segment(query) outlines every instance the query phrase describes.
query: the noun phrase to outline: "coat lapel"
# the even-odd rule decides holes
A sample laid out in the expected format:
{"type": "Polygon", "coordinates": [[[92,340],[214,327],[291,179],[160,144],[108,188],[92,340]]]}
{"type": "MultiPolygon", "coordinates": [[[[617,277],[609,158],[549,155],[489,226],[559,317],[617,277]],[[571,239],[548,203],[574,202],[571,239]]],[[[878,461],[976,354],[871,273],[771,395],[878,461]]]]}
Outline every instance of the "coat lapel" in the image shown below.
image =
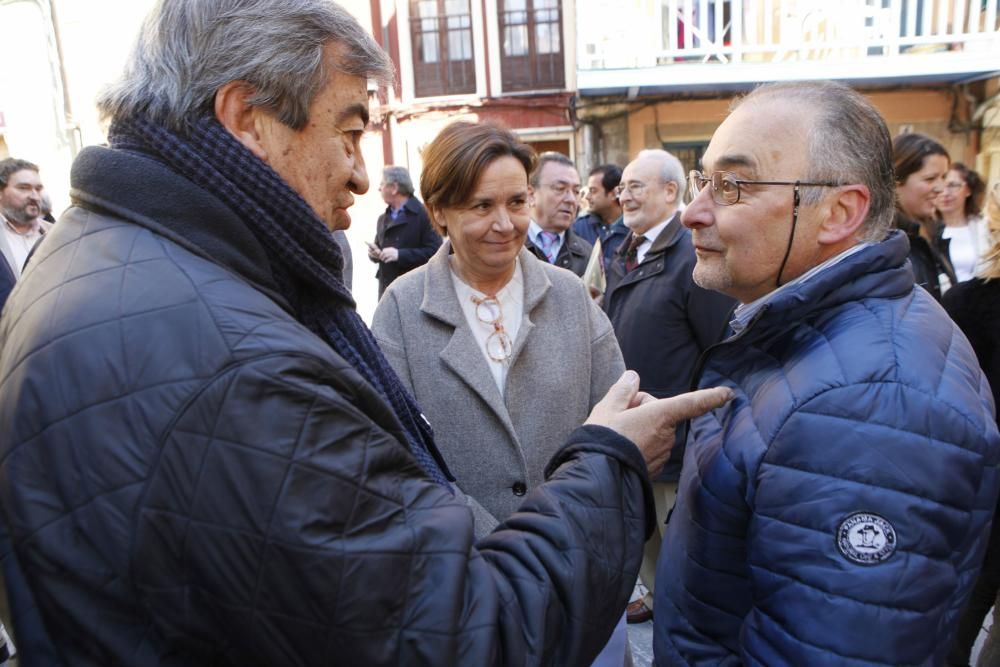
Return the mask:
{"type": "MultiPolygon", "coordinates": [[[[0,253],[14,276],[19,275],[19,267],[15,267],[12,248],[10,246],[7,241],[6,234],[0,229],[0,253]]],[[[6,224],[2,216],[0,216],[0,225],[6,224]]]]}
{"type": "MultiPolygon", "coordinates": [[[[663,256],[666,250],[677,242],[683,234],[683,227],[680,222],[680,213],[676,212],[671,220],[658,236],[644,257],[642,262],[632,271],[624,275],[619,283],[619,287],[637,282],[661,273],[664,268],[663,256]]],[[[628,237],[619,248],[623,251],[628,245],[628,237]]]]}
{"type": "MultiPolygon", "coordinates": [[[[449,256],[451,250],[450,241],[446,239],[427,265],[424,279],[425,285],[421,311],[453,328],[451,338],[439,355],[442,363],[471,388],[496,414],[515,441],[517,437],[502,397],[494,381],[485,359],[467,323],[452,283],[449,256]]],[[[511,362],[515,360],[518,347],[516,343],[511,362]]],[[[524,337],[519,332],[518,342],[524,337]]]]}
{"type": "MultiPolygon", "coordinates": [[[[521,265],[524,288],[524,309],[517,337],[514,344],[510,362],[511,369],[515,365],[522,351],[528,343],[530,337],[535,325],[531,318],[531,314],[545,296],[551,287],[551,283],[545,274],[543,264],[547,261],[537,258],[528,248],[523,248],[518,257],[521,265]]],[[[511,375],[509,372],[507,379],[507,384],[509,388],[511,375]]]]}

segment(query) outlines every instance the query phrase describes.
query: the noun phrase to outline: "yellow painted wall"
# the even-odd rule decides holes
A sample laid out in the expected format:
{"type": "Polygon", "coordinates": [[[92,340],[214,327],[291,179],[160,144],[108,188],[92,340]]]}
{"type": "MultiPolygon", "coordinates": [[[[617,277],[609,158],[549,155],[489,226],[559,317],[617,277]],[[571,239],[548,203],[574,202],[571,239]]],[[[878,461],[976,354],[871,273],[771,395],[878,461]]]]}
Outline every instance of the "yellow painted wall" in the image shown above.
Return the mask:
{"type": "MultiPolygon", "coordinates": [[[[658,147],[660,139],[667,142],[707,141],[727,114],[732,98],[724,99],[661,102],[630,114],[628,124],[630,156],[645,148],[658,147]]],[[[869,97],[885,118],[891,132],[896,135],[903,126],[909,126],[912,131],[925,133],[942,142],[951,153],[953,159],[975,164],[977,146],[967,135],[951,133],[948,129],[948,121],[951,109],[951,96],[947,90],[926,90],[915,89],[867,93],[869,97]]]]}

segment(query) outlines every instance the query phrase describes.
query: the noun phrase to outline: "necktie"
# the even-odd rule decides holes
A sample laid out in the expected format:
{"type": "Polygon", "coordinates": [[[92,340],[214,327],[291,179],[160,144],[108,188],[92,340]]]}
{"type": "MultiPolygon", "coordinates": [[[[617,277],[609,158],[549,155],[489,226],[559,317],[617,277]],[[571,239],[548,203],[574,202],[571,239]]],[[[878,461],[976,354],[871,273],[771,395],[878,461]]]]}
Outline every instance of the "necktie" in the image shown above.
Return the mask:
{"type": "Polygon", "coordinates": [[[541,231],[538,237],[542,250],[549,262],[554,264],[557,256],[557,242],[559,238],[557,234],[545,231],[541,231]]]}
{"type": "Polygon", "coordinates": [[[638,256],[637,258],[638,249],[646,239],[641,235],[633,235],[630,240],[625,256],[625,268],[627,273],[630,272],[636,268],[638,264],[638,256]]]}

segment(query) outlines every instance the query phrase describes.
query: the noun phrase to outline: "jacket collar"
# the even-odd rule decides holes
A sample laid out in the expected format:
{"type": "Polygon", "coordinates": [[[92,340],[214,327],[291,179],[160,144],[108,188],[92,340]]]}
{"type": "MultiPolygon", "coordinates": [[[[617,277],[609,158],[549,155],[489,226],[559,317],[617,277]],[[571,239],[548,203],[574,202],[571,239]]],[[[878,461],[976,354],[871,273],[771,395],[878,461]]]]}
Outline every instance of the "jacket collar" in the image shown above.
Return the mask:
{"type": "MultiPolygon", "coordinates": [[[[661,254],[668,248],[676,244],[683,235],[684,228],[680,221],[680,211],[676,211],[644,256],[643,264],[661,254]]],[[[623,260],[631,239],[634,234],[630,229],[625,238],[615,251],[615,257],[623,260]]],[[[627,230],[622,218],[614,224],[621,224],[627,230]]]]}
{"type": "Polygon", "coordinates": [[[676,245],[684,235],[686,230],[680,222],[680,214],[678,210],[657,237],[636,269],[628,273],[624,272],[625,254],[634,233],[630,231],[628,235],[617,248],[607,270],[614,273],[618,278],[615,288],[640,281],[658,274],[663,268],[663,262],[660,261],[669,249],[676,245]],[[657,266],[649,266],[658,262],[657,266]]]}
{"type": "Polygon", "coordinates": [[[112,215],[151,230],[209,261],[226,267],[257,287],[287,311],[292,312],[290,305],[279,292],[265,251],[251,231],[235,213],[213,194],[181,176],[152,157],[139,152],[95,146],[83,149],[73,164],[71,172],[71,197],[74,204],[86,209],[112,215]]]}
{"type": "Polygon", "coordinates": [[[756,335],[800,321],[815,312],[828,310],[848,302],[871,298],[900,298],[910,293],[914,286],[913,274],[907,262],[909,244],[904,232],[894,230],[885,240],[859,251],[804,282],[794,285],[768,302],[748,327],[756,335]]]}
{"type": "MultiPolygon", "coordinates": [[[[424,268],[424,292],[420,308],[421,312],[454,328],[451,337],[439,355],[442,363],[459,377],[493,409],[512,439],[517,440],[518,436],[498,390],[481,351],[469,327],[453,286],[449,258],[451,251],[450,239],[446,239],[424,268]]],[[[518,255],[524,284],[524,312],[509,364],[514,367],[535,326],[530,317],[531,313],[544,298],[551,286],[542,262],[523,247],[518,255]]]]}
{"type": "MultiPolygon", "coordinates": [[[[657,237],[644,257],[644,261],[652,256],[657,256],[668,248],[676,244],[683,234],[684,228],[680,221],[680,212],[676,211],[666,226],[657,237]]],[[[626,241],[623,246],[627,243],[626,241]]]]}
{"type": "MultiPolygon", "coordinates": [[[[466,321],[453,287],[449,257],[452,252],[450,240],[446,238],[440,247],[428,262],[424,275],[424,294],[420,310],[428,315],[457,328],[466,321]]],[[[533,309],[540,303],[551,286],[550,282],[538,260],[530,251],[523,246],[518,255],[521,267],[524,284],[524,316],[521,327],[522,332],[533,309]]],[[[515,354],[518,347],[515,343],[515,354]]],[[[519,333],[518,340],[523,337],[519,333]]]]}
{"type": "Polygon", "coordinates": [[[568,228],[563,236],[563,244],[560,250],[560,256],[564,250],[571,254],[589,258],[590,252],[584,244],[582,239],[568,228]]]}
{"type": "Polygon", "coordinates": [[[404,224],[410,219],[419,215],[420,211],[419,204],[413,196],[410,196],[403,204],[400,208],[400,211],[395,220],[391,216],[392,206],[387,206],[385,210],[385,228],[389,228],[397,225],[404,224]]]}
{"type": "MultiPolygon", "coordinates": [[[[559,252],[557,256],[557,265],[560,257],[567,253],[583,257],[590,257],[590,251],[585,248],[581,238],[570,229],[566,229],[561,235],[562,240],[559,252]]],[[[525,240],[525,246],[530,251],[538,258],[547,261],[541,249],[532,240],[529,235],[525,240]]]]}

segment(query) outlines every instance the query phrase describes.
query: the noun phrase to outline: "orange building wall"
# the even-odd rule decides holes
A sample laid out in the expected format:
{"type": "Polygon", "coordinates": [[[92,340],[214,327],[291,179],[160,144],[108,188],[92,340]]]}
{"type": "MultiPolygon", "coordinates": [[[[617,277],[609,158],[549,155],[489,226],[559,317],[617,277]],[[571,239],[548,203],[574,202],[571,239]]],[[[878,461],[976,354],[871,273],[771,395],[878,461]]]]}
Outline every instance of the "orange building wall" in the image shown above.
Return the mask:
{"type": "MultiPolygon", "coordinates": [[[[669,142],[708,141],[717,127],[726,117],[732,98],[722,99],[660,102],[630,114],[628,124],[628,143],[631,156],[645,148],[658,147],[660,139],[669,142]]],[[[904,126],[909,126],[910,131],[925,133],[942,142],[951,153],[954,160],[962,160],[974,165],[978,147],[971,135],[951,133],[948,128],[952,99],[948,90],[923,90],[882,91],[866,93],[883,115],[893,136],[904,126]]]]}

